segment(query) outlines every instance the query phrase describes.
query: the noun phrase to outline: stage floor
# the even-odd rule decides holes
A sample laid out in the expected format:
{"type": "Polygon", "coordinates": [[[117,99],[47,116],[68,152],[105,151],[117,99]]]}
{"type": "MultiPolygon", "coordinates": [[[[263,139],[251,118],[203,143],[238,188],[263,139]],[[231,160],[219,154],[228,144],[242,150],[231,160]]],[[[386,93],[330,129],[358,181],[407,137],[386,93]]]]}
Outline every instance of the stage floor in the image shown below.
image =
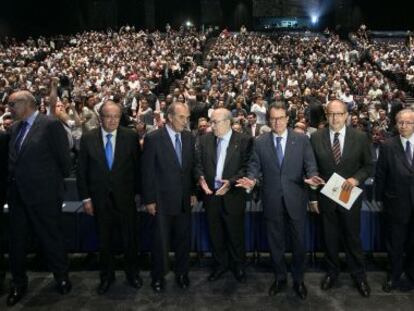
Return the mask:
{"type": "MultiPolygon", "coordinates": [[[[408,292],[401,292],[397,291],[390,294],[385,293],[380,289],[385,276],[385,272],[369,272],[368,277],[372,290],[371,298],[362,298],[354,287],[349,275],[344,273],[340,277],[338,286],[327,292],[320,291],[319,284],[324,273],[318,272],[310,272],[306,274],[306,282],[308,289],[308,298],[304,302],[297,298],[291,287],[291,280],[289,280],[289,287],[285,292],[273,297],[268,297],[267,291],[273,280],[272,273],[264,272],[254,267],[248,267],[248,281],[244,284],[238,284],[230,273],[225,274],[223,278],[214,283],[210,283],[206,280],[209,270],[205,268],[195,268],[190,273],[191,287],[187,290],[182,290],[176,287],[173,273],[169,273],[166,278],[167,284],[165,294],[154,294],[150,286],[150,275],[148,271],[141,272],[145,285],[137,291],[127,286],[123,272],[119,270],[116,275],[116,282],[105,296],[97,296],[96,291],[98,276],[98,271],[78,271],[71,273],[73,288],[72,292],[66,296],[60,296],[54,289],[54,281],[51,273],[39,272],[29,272],[29,290],[23,301],[9,310],[48,310],[52,311],[69,310],[176,310],[310,310],[394,310],[414,310],[414,291],[408,292]]],[[[7,295],[3,292],[0,298],[0,310],[6,310],[5,301],[7,295]]]]}

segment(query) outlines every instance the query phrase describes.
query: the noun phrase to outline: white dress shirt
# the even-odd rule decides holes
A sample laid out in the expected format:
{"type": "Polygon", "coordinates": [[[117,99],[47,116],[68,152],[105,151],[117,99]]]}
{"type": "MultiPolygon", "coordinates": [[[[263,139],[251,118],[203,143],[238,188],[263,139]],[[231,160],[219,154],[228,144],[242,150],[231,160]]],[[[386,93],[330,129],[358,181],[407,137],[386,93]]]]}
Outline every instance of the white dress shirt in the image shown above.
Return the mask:
{"type": "MultiPolygon", "coordinates": [[[[221,139],[221,143],[220,154],[217,160],[215,181],[218,181],[222,179],[222,175],[224,167],[227,151],[228,146],[232,135],[232,130],[231,130],[225,134],[221,139]]],[[[216,149],[217,151],[217,147],[216,145],[216,149]]]]}

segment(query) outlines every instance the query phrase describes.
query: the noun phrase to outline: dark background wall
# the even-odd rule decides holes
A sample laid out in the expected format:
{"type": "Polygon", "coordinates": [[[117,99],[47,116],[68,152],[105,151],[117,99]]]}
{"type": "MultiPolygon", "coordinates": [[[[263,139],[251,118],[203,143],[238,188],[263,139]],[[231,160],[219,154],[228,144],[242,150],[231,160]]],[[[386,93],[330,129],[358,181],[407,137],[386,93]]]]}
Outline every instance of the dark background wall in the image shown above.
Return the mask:
{"type": "MultiPolygon", "coordinates": [[[[243,23],[251,29],[253,17],[253,8],[257,8],[258,3],[268,7],[282,8],[285,12],[289,12],[289,7],[296,7],[302,0],[155,0],[61,0],[52,2],[41,0],[2,0],[0,6],[0,36],[11,35],[21,37],[32,35],[48,35],[64,33],[75,33],[81,30],[115,28],[127,24],[133,25],[140,29],[152,29],[157,28],[163,30],[168,21],[174,28],[189,20],[197,26],[203,24],[213,24],[238,30],[243,23]]],[[[312,3],[319,3],[321,21],[319,27],[329,26],[334,29],[338,25],[345,29],[353,29],[363,22],[371,29],[389,30],[414,29],[414,19],[409,8],[410,1],[395,0],[386,2],[369,0],[311,0],[312,3]]],[[[310,1],[302,1],[305,5],[310,1]]]]}

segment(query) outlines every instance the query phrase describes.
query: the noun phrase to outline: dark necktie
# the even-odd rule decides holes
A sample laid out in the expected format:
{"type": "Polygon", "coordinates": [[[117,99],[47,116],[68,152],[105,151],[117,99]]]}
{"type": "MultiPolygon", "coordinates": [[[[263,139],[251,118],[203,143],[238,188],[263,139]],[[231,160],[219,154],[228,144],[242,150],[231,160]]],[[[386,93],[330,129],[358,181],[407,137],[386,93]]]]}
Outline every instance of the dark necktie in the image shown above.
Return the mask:
{"type": "Polygon", "coordinates": [[[406,141],[406,146],[405,151],[406,157],[409,164],[412,165],[412,158],[411,145],[409,140],[406,141]]]}
{"type": "Polygon", "coordinates": [[[180,138],[180,136],[177,132],[177,134],[175,134],[175,150],[180,166],[182,166],[182,146],[180,138]]]}
{"type": "Polygon", "coordinates": [[[105,146],[105,151],[106,159],[108,167],[111,171],[112,167],[113,161],[113,148],[111,140],[112,134],[106,134],[107,142],[105,146]]]}
{"type": "Polygon", "coordinates": [[[28,122],[24,121],[23,120],[20,126],[20,128],[17,138],[16,136],[15,145],[14,143],[16,153],[20,153],[19,152],[21,148],[22,143],[28,128],[28,122]]]}
{"type": "Polygon", "coordinates": [[[278,137],[280,136],[276,137],[276,151],[278,159],[279,167],[283,166],[282,165],[284,156],[283,151],[281,144],[282,137],[278,137]]]}
{"type": "Polygon", "coordinates": [[[336,165],[338,165],[341,161],[341,152],[339,138],[338,139],[339,133],[335,133],[334,136],[333,144],[332,149],[336,165]]]}

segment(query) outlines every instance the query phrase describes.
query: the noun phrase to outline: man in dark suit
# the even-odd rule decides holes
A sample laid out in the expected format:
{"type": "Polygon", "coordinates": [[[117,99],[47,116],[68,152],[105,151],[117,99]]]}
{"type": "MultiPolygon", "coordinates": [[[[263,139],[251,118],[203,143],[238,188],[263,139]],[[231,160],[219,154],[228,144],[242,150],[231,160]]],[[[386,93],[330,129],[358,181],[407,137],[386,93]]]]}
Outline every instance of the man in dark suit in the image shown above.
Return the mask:
{"type": "MultiPolygon", "coordinates": [[[[345,125],[348,115],[346,104],[339,100],[332,100],[326,107],[326,114],[329,126],[312,134],[311,141],[317,162],[320,175],[326,182],[335,172],[346,179],[342,187],[344,191],[351,191],[353,187],[364,184],[365,180],[369,177],[372,171],[372,159],[369,140],[366,134],[345,125]]],[[[341,239],[343,241],[348,267],[358,290],[362,296],[366,297],[370,296],[370,288],[367,282],[364,263],[364,258],[360,238],[360,211],[362,204],[362,195],[358,198],[349,211],[323,195],[320,195],[317,201],[311,202],[310,209],[319,213],[319,204],[322,221],[325,246],[325,259],[328,271],[321,284],[322,290],[328,290],[335,284],[340,270],[339,250],[341,239]]]]}
{"type": "Polygon", "coordinates": [[[232,114],[226,109],[217,109],[212,112],[211,121],[214,133],[209,133],[201,137],[197,150],[196,176],[204,193],[204,207],[206,211],[213,254],[216,263],[216,267],[209,277],[209,281],[214,281],[221,277],[228,269],[232,269],[237,281],[242,282],[246,281],[245,267],[244,222],[246,195],[244,189],[235,187],[237,180],[245,176],[252,146],[252,138],[231,130],[232,114]]]}
{"type": "Polygon", "coordinates": [[[115,268],[113,251],[116,233],[120,232],[125,259],[125,270],[127,281],[132,287],[139,289],[142,285],[142,280],[139,275],[138,263],[137,220],[137,211],[135,201],[135,197],[139,190],[140,181],[139,166],[140,149],[138,135],[130,129],[119,126],[122,113],[122,107],[112,101],[108,100],[100,108],[101,127],[84,134],[81,139],[77,175],[77,181],[80,198],[83,202],[83,206],[86,213],[92,216],[96,214],[100,243],[100,282],[97,293],[101,295],[107,292],[115,279],[115,268]]]}
{"type": "Polygon", "coordinates": [[[274,104],[269,107],[268,114],[268,121],[272,131],[261,136],[255,141],[252,155],[248,169],[248,177],[239,180],[239,185],[249,190],[258,182],[261,186],[261,195],[266,225],[268,242],[273,261],[275,280],[269,290],[269,295],[273,296],[285,289],[287,282],[287,270],[284,258],[285,250],[285,227],[288,226],[292,242],[292,266],[293,288],[300,298],[305,299],[307,295],[307,290],[304,283],[305,257],[306,253],[305,242],[305,223],[308,198],[305,182],[315,186],[323,182],[318,176],[315,157],[311,145],[307,136],[296,133],[287,127],[289,119],[285,105],[274,104]]]}
{"type": "Polygon", "coordinates": [[[27,91],[14,92],[10,97],[8,104],[12,114],[18,120],[11,128],[9,148],[9,194],[10,236],[10,255],[9,259],[12,276],[12,283],[10,293],[6,301],[9,306],[15,305],[25,294],[28,282],[26,274],[25,262],[26,250],[26,239],[29,227],[31,227],[38,239],[45,254],[49,268],[53,272],[60,294],[67,294],[71,289],[71,284],[68,278],[68,263],[64,247],[60,221],[62,209],[64,186],[64,177],[68,177],[70,170],[70,162],[68,142],[65,130],[57,119],[41,115],[37,110],[35,99],[31,93],[27,91]]]}
{"type": "Polygon", "coordinates": [[[164,277],[167,272],[169,247],[171,239],[175,252],[175,275],[177,285],[183,289],[188,288],[190,282],[188,277],[190,244],[191,240],[191,208],[196,202],[194,180],[194,139],[191,133],[185,130],[189,119],[189,110],[187,105],[176,101],[168,107],[167,116],[167,123],[165,127],[152,132],[145,137],[142,161],[142,175],[143,201],[149,214],[153,216],[152,233],[152,289],[157,293],[164,291],[165,287],[164,277]]]}
{"type": "Polygon", "coordinates": [[[376,200],[382,203],[384,207],[385,216],[387,227],[386,244],[391,267],[389,275],[383,286],[383,291],[388,292],[399,287],[401,274],[405,272],[408,279],[414,286],[414,165],[413,157],[414,135],[414,111],[408,109],[404,109],[399,112],[396,117],[396,126],[400,135],[391,138],[381,145],[377,166],[375,180],[376,183],[375,188],[376,200]],[[406,256],[404,265],[404,251],[406,256]]]}
{"type": "Polygon", "coordinates": [[[7,184],[8,160],[8,134],[0,131],[0,294],[1,294],[3,287],[5,279],[5,264],[3,244],[4,235],[3,208],[6,202],[7,184]]]}
{"type": "Polygon", "coordinates": [[[247,118],[248,122],[246,127],[245,128],[245,133],[249,136],[254,137],[258,137],[260,134],[260,130],[262,126],[261,124],[257,124],[257,117],[255,113],[253,112],[251,112],[247,114],[247,118]]]}

